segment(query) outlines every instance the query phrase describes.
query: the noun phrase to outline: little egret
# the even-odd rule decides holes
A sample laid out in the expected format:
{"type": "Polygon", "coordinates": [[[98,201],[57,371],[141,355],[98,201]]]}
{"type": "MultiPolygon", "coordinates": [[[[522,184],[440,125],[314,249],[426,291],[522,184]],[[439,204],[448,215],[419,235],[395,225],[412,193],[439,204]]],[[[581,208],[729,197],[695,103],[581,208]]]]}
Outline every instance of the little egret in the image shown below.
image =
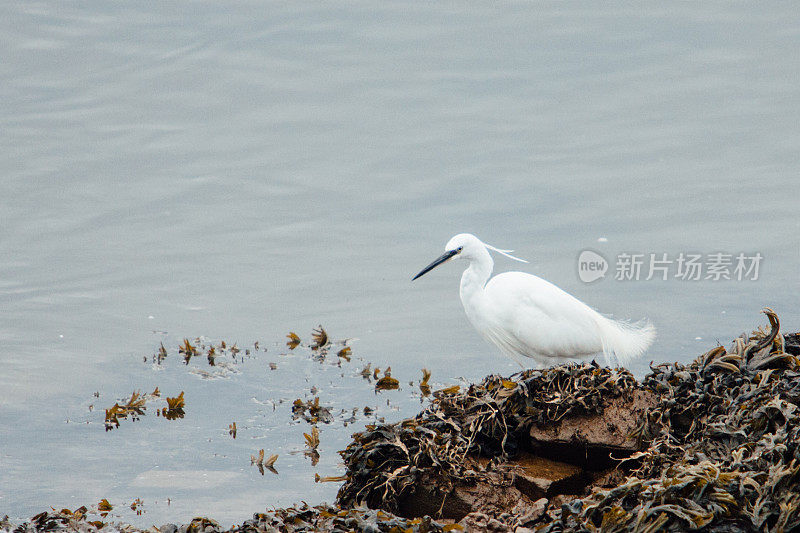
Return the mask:
{"type": "Polygon", "coordinates": [[[547,366],[570,360],[603,353],[607,366],[623,364],[640,355],[649,347],[655,336],[655,329],[649,321],[632,324],[609,319],[551,283],[534,275],[521,272],[501,273],[490,280],[493,264],[489,249],[520,262],[528,262],[510,255],[513,250],[502,250],[486,244],[472,234],[458,234],[448,242],[442,255],[417,274],[412,281],[449,260],[464,259],[469,263],[462,275],[460,286],[460,298],[469,321],[482,336],[524,366],[518,356],[532,357],[539,365],[547,366]]]}

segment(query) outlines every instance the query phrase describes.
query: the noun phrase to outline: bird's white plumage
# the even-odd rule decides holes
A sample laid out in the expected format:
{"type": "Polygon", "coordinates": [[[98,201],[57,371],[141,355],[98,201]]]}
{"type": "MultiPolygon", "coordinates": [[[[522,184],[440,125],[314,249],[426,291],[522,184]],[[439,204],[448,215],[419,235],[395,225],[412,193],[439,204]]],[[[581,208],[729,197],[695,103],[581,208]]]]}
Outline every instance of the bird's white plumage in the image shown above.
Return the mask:
{"type": "Polygon", "coordinates": [[[472,234],[459,234],[452,238],[445,247],[445,254],[416,276],[418,277],[442,262],[453,259],[465,259],[469,263],[461,278],[460,295],[468,320],[482,336],[522,364],[518,356],[530,357],[541,365],[552,365],[563,361],[584,358],[603,352],[607,364],[623,364],[644,352],[654,339],[656,329],[648,322],[630,324],[609,319],[548,281],[524,272],[508,272],[490,278],[494,264],[487,248],[519,260],[509,254],[510,250],[500,250],[487,246],[472,234]]]}

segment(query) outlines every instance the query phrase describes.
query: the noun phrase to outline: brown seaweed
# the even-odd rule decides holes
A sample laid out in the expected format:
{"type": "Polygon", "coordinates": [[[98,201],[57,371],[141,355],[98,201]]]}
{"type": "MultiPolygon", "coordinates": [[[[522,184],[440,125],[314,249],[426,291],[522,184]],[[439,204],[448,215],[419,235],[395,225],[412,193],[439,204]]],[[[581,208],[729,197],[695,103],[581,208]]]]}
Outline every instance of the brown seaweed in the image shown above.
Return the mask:
{"type": "Polygon", "coordinates": [[[172,398],[166,397],[167,407],[161,409],[161,416],[168,420],[175,420],[185,417],[184,406],[185,408],[184,393],[182,390],[178,396],[172,398]]]}
{"type": "Polygon", "coordinates": [[[135,512],[137,516],[141,516],[145,512],[144,507],[144,502],[140,498],[136,498],[130,505],[130,509],[135,512]]]}
{"type": "Polygon", "coordinates": [[[428,397],[431,393],[431,388],[429,384],[429,380],[431,376],[431,372],[426,368],[422,368],[423,379],[419,384],[419,388],[423,396],[428,397]]]}
{"type": "Polygon", "coordinates": [[[320,443],[319,432],[318,428],[316,426],[312,428],[311,433],[304,433],[307,449],[305,450],[304,455],[310,458],[312,466],[317,466],[320,456],[318,449],[320,443]]]}
{"type": "MultiPolygon", "coordinates": [[[[128,399],[116,403],[110,408],[105,410],[105,418],[104,422],[106,431],[119,427],[121,419],[130,419],[134,421],[145,415],[146,407],[147,402],[159,398],[161,394],[157,386],[152,393],[142,395],[139,391],[134,391],[128,399]]],[[[185,404],[183,394],[183,390],[177,397],[171,398],[166,398],[167,407],[160,409],[156,409],[156,414],[169,420],[173,420],[183,418],[185,414],[184,410],[185,404]]]]}
{"type": "Polygon", "coordinates": [[[384,376],[379,379],[377,378],[379,369],[375,368],[374,376],[377,380],[375,386],[376,391],[379,390],[395,390],[399,388],[399,381],[391,376],[391,367],[388,367],[384,372],[384,376]]]}
{"type": "Polygon", "coordinates": [[[143,416],[146,409],[146,403],[148,399],[156,397],[160,394],[157,387],[153,393],[143,395],[138,391],[134,391],[128,399],[121,404],[117,402],[110,408],[105,410],[105,427],[106,431],[119,427],[121,419],[129,418],[134,421],[138,420],[140,416],[143,416]]]}
{"type": "Polygon", "coordinates": [[[274,474],[278,475],[278,471],[275,469],[274,465],[278,458],[278,454],[273,454],[266,458],[264,449],[260,449],[256,456],[251,455],[251,465],[255,465],[258,469],[262,477],[267,469],[274,474]]]}
{"type": "Polygon", "coordinates": [[[189,340],[185,338],[183,344],[179,348],[179,353],[183,354],[184,362],[187,366],[192,357],[198,354],[197,348],[191,344],[189,340]]]}
{"type": "Polygon", "coordinates": [[[287,336],[288,340],[286,344],[290,350],[294,350],[301,342],[300,338],[296,333],[292,332],[290,332],[287,336]]]}
{"type": "Polygon", "coordinates": [[[312,330],[312,339],[315,343],[311,345],[312,350],[318,350],[328,345],[329,341],[328,335],[324,328],[320,324],[317,329],[312,330]]]}
{"type": "Polygon", "coordinates": [[[107,499],[103,498],[98,504],[97,508],[99,513],[104,517],[114,508],[107,499]]]}
{"type": "Polygon", "coordinates": [[[300,399],[294,400],[292,407],[293,419],[302,418],[310,424],[316,424],[320,422],[327,424],[333,422],[333,416],[329,407],[320,404],[320,400],[317,395],[313,400],[304,401],[300,399]]]}
{"type": "Polygon", "coordinates": [[[346,346],[347,347],[342,348],[337,354],[338,357],[344,359],[349,362],[351,360],[351,356],[352,350],[351,348],[346,346]]]}

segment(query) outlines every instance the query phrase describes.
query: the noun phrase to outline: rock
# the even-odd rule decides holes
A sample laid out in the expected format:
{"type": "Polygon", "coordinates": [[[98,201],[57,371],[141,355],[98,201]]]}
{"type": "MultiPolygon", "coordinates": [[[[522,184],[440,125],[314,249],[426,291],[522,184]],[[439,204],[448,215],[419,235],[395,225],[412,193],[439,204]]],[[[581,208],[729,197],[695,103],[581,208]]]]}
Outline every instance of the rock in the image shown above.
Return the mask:
{"type": "MultiPolygon", "coordinates": [[[[451,481],[442,477],[430,476],[406,493],[400,501],[399,515],[411,518],[425,515],[438,516],[458,521],[470,514],[481,513],[492,516],[497,516],[513,508],[512,514],[520,522],[519,518],[524,517],[523,524],[532,522],[542,516],[547,505],[547,499],[557,494],[568,493],[572,494],[579,493],[591,479],[577,466],[524,453],[510,461],[493,466],[490,470],[475,474],[475,478],[469,482],[461,481],[451,481]]],[[[482,459],[477,462],[488,465],[488,460],[482,459]]]]}
{"type": "Polygon", "coordinates": [[[796,356],[800,356],[800,333],[796,333],[792,334],[784,335],[785,352],[796,356]]]}
{"type": "Polygon", "coordinates": [[[171,523],[170,523],[162,525],[159,529],[159,533],[176,533],[177,529],[178,529],[176,525],[171,523]]]}
{"type": "Polygon", "coordinates": [[[466,531],[479,531],[503,533],[514,531],[511,527],[483,513],[475,512],[464,517],[459,523],[464,527],[466,531]]]}
{"type": "Polygon", "coordinates": [[[585,454],[583,461],[576,461],[575,453],[570,454],[569,462],[580,462],[591,466],[591,458],[585,451],[609,453],[616,451],[627,455],[638,450],[639,444],[631,434],[641,423],[646,410],[655,407],[657,403],[657,396],[648,390],[638,389],[632,392],[632,397],[628,398],[622,396],[610,399],[604,404],[602,413],[566,417],[559,422],[543,427],[533,426],[530,430],[531,443],[536,449],[549,455],[570,449],[585,454]]]}
{"type": "Polygon", "coordinates": [[[527,453],[523,453],[508,463],[498,466],[498,468],[508,468],[514,475],[513,480],[514,486],[529,497],[533,501],[559,494],[579,492],[589,481],[584,474],[583,469],[575,465],[549,459],[527,453]]]}
{"type": "Polygon", "coordinates": [[[502,512],[512,507],[521,499],[527,499],[525,495],[507,482],[504,483],[502,473],[491,473],[471,482],[458,481],[454,482],[444,478],[432,476],[426,478],[415,486],[414,490],[404,494],[400,502],[398,515],[410,518],[427,515],[452,519],[457,521],[474,512],[483,511],[502,512]]]}
{"type": "Polygon", "coordinates": [[[511,515],[516,518],[516,523],[520,524],[514,533],[520,533],[520,529],[526,530],[525,526],[535,523],[543,516],[548,506],[549,502],[547,498],[540,498],[531,505],[517,504],[511,511],[511,515]]]}

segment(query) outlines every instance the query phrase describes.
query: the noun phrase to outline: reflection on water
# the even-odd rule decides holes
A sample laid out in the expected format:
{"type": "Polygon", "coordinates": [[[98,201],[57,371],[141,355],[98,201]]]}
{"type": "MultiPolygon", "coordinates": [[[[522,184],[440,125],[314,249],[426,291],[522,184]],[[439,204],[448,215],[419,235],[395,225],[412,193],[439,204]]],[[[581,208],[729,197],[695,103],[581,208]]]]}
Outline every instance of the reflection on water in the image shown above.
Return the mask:
{"type": "MultiPolygon", "coordinates": [[[[22,519],[49,507],[74,507],[107,499],[137,524],[186,521],[197,513],[237,523],[265,506],[332,500],[337,486],[313,478],[340,473],[337,452],[367,420],[400,418],[418,410],[421,367],[431,368],[434,387],[517,370],[469,328],[457,296],[459,271],[450,264],[411,284],[410,280],[453,234],[466,231],[531,261],[524,269],[548,279],[591,305],[618,318],[650,317],[660,332],[655,347],[631,368],[641,376],[650,360],[686,360],[718,341],[726,343],[758,319],[762,305],[774,307],[787,329],[800,329],[795,299],[800,248],[795,190],[800,151],[798,65],[791,53],[800,42],[800,26],[790,6],[692,6],[584,9],[557,4],[501,5],[470,11],[447,4],[228,6],[203,1],[182,12],[167,5],[58,4],[30,2],[2,5],[4,58],[0,65],[0,310],[0,512],[22,519]],[[761,253],[763,260],[758,281],[614,280],[580,281],[576,259],[587,248],[613,262],[620,254],[761,253]],[[104,408],[156,387],[170,398],[185,391],[185,418],[167,422],[148,409],[141,419],[104,432],[104,408]],[[335,338],[352,336],[352,362],[288,350],[283,337],[293,329],[310,343],[310,331],[321,321],[335,338]],[[292,419],[291,403],[316,397],[335,414],[330,424],[320,423],[319,465],[304,455],[308,422],[292,419]],[[206,353],[184,365],[177,346],[198,336],[226,340],[251,354],[221,355],[211,367],[206,353]],[[378,392],[359,375],[367,362],[398,380],[399,390],[378,392]],[[260,475],[248,458],[262,449],[278,456],[275,474],[260,475]],[[152,361],[162,341],[170,353],[160,366],[152,361]],[[140,497],[145,514],[127,510],[140,497]]],[[[497,270],[518,268],[498,257],[497,270]]]]}

